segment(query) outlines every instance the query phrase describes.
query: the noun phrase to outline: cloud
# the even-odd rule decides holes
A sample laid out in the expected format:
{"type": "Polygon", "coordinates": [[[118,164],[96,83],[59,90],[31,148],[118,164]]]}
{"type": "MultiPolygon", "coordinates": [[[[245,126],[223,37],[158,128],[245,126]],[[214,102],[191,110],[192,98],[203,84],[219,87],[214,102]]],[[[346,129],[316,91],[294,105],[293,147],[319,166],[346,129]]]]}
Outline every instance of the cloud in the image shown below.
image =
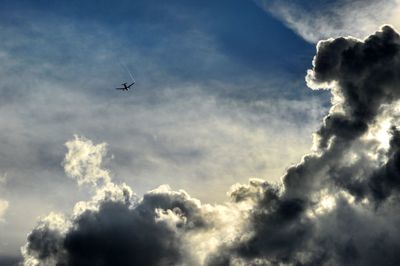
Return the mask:
{"type": "Polygon", "coordinates": [[[23,251],[25,265],[83,265],[87,264],[114,265],[138,264],[143,265],[380,265],[399,265],[400,231],[398,225],[400,218],[400,186],[399,163],[400,134],[398,129],[400,105],[400,36],[391,26],[383,26],[380,30],[363,40],[347,37],[342,37],[319,42],[312,69],[307,72],[306,81],[310,88],[329,90],[332,96],[332,107],[314,136],[314,151],[304,156],[299,163],[288,168],[280,183],[276,184],[258,179],[251,179],[248,185],[234,184],[228,194],[230,201],[222,204],[203,204],[183,190],[175,191],[165,184],[137,198],[129,186],[112,180],[107,169],[102,166],[102,158],[106,155],[105,144],[96,144],[84,138],[76,137],[67,145],[68,151],[64,161],[65,171],[75,177],[79,184],[96,184],[94,193],[89,201],[78,202],[71,214],[53,214],[43,219],[30,233],[23,251]],[[107,175],[107,182],[96,182],[107,175]]]}
{"type": "Polygon", "coordinates": [[[108,171],[100,168],[102,161],[104,155],[106,151],[106,147],[105,143],[95,145],[94,146],[90,140],[83,139],[76,136],[74,140],[69,141],[65,144],[68,149],[68,152],[65,156],[63,164],[66,174],[76,179],[79,185],[89,183],[96,186],[98,182],[103,182],[107,185],[111,180],[108,171]]]}
{"type": "Polygon", "coordinates": [[[394,265],[399,262],[400,258],[393,248],[400,245],[399,233],[396,224],[400,217],[398,213],[399,204],[398,175],[398,134],[393,106],[397,106],[400,95],[398,89],[399,83],[400,36],[391,28],[386,26],[363,41],[353,38],[338,38],[320,42],[317,47],[317,54],[313,61],[313,69],[308,72],[307,79],[308,85],[314,89],[320,88],[331,90],[335,104],[316,133],[316,150],[314,154],[306,155],[298,165],[289,168],[283,179],[283,187],[276,188],[265,183],[260,185],[264,190],[249,219],[250,223],[247,234],[251,235],[249,239],[241,240],[226,249],[222,254],[227,254],[225,260],[232,264],[235,256],[240,258],[244,263],[306,265],[374,265],[379,264],[394,265]],[[390,148],[381,150],[376,140],[367,139],[368,131],[374,130],[383,120],[392,117],[394,125],[390,131],[390,148]]]}
{"type": "MultiPolygon", "coordinates": [[[[24,260],[24,265],[80,265],[87,264],[122,265],[175,265],[202,264],[210,250],[216,250],[222,241],[236,237],[236,228],[240,228],[241,214],[249,210],[249,204],[238,205],[233,208],[229,204],[221,205],[202,205],[199,200],[192,198],[183,190],[173,191],[167,184],[148,192],[139,200],[126,184],[117,185],[109,179],[107,183],[100,183],[91,200],[77,203],[72,214],[68,217],[62,214],[52,213],[44,218],[40,222],[29,235],[27,243],[22,249],[24,260]],[[234,214],[238,219],[235,223],[230,220],[234,214]]],[[[106,156],[105,144],[93,144],[90,140],[76,136],[75,139],[67,142],[68,151],[64,161],[65,172],[79,177],[84,176],[83,180],[96,180],[98,173],[105,170],[101,168],[101,159],[95,155],[106,156]],[[72,166],[78,162],[77,170],[72,166]]],[[[78,184],[82,184],[82,179],[77,179],[78,184]]]]}
{"type": "MultiPolygon", "coordinates": [[[[0,222],[4,222],[4,218],[3,218],[6,212],[9,207],[9,201],[8,201],[4,199],[0,198],[0,222]]],[[[4,174],[0,176],[0,188],[2,188],[5,183],[6,185],[7,179],[7,173],[4,173],[4,174]]]]}
{"type": "Polygon", "coordinates": [[[308,1],[305,3],[299,3],[295,1],[287,0],[283,1],[267,0],[255,0],[261,7],[274,16],[282,20],[285,24],[296,32],[306,40],[315,43],[323,39],[342,36],[354,36],[358,38],[365,38],[379,26],[385,24],[390,24],[400,29],[400,21],[397,15],[400,9],[400,1],[396,0],[389,0],[377,1],[373,0],[361,1],[351,1],[347,0],[333,1],[308,1]]]}
{"type": "Polygon", "coordinates": [[[3,217],[7,210],[9,206],[9,202],[3,199],[0,199],[0,221],[3,221],[3,217]]]}
{"type": "Polygon", "coordinates": [[[0,169],[13,177],[0,197],[9,200],[13,211],[6,214],[8,223],[0,227],[0,234],[9,244],[0,250],[7,255],[13,255],[24,242],[28,231],[34,226],[36,217],[45,215],[51,211],[66,212],[72,209],[77,201],[89,197],[87,189],[76,189],[75,183],[77,179],[84,181],[82,185],[106,182],[104,173],[89,181],[85,176],[87,169],[79,169],[79,176],[64,177],[63,169],[60,165],[64,158],[65,148],[62,144],[74,134],[87,136],[95,143],[107,142],[112,153],[103,159],[104,168],[112,169],[113,179],[119,184],[123,182],[132,187],[139,196],[166,182],[173,188],[182,188],[194,197],[206,202],[222,202],[226,200],[225,192],[232,183],[244,182],[250,177],[266,178],[278,180],[289,163],[297,162],[304,153],[310,150],[310,136],[326,109],[318,97],[298,98],[297,94],[305,85],[294,84],[282,90],[283,85],[276,81],[267,82],[265,75],[244,74],[241,70],[237,81],[231,79],[233,62],[216,48],[212,38],[193,37],[190,31],[181,36],[187,45],[196,45],[201,53],[193,53],[192,47],[186,49],[197,57],[205,53],[207,58],[200,56],[205,65],[196,64],[193,74],[197,79],[187,81],[187,74],[174,75],[176,71],[180,72],[165,55],[172,54],[165,45],[155,41],[155,54],[143,51],[143,47],[134,47],[113,30],[107,32],[103,27],[72,22],[64,18],[38,19],[26,13],[24,27],[13,25],[0,28],[6,42],[0,43],[1,65],[3,70],[0,74],[2,82],[0,90],[2,111],[0,121],[14,134],[6,134],[0,144],[0,169]],[[140,84],[134,93],[122,95],[113,90],[112,84],[119,84],[127,74],[118,63],[122,58],[140,78],[140,84]],[[209,79],[209,71],[220,78],[218,72],[211,69],[229,71],[229,78],[209,79]],[[15,80],[25,80],[23,86],[15,87],[15,80]],[[198,71],[198,66],[205,70],[206,80],[198,71]],[[290,99],[281,96],[282,92],[292,95],[290,99]],[[207,192],[211,186],[216,193],[207,192]]]}
{"type": "Polygon", "coordinates": [[[78,185],[89,183],[97,185],[97,190],[91,201],[77,203],[72,216],[68,218],[58,214],[51,214],[42,220],[38,226],[29,234],[27,244],[23,249],[23,254],[25,258],[25,265],[46,265],[65,264],[70,265],[93,264],[119,265],[128,264],[160,265],[167,264],[175,264],[181,260],[180,239],[176,233],[168,223],[169,217],[176,217],[175,222],[184,225],[179,213],[157,215],[162,205],[179,207],[195,216],[197,204],[190,202],[186,194],[178,194],[170,195],[168,188],[164,187],[148,193],[139,204],[129,189],[125,184],[117,185],[112,183],[110,178],[104,179],[108,182],[97,183],[98,179],[108,175],[108,171],[101,168],[101,161],[106,152],[104,144],[95,145],[89,140],[75,136],[75,139],[66,143],[68,150],[63,164],[66,173],[77,178],[78,185]],[[93,245],[94,241],[98,244],[93,245]]]}
{"type": "Polygon", "coordinates": [[[8,177],[7,173],[2,174],[4,175],[0,175],[0,184],[5,184],[7,181],[7,175],[8,177]]]}
{"type": "Polygon", "coordinates": [[[145,203],[139,205],[134,209],[122,202],[106,201],[101,203],[98,211],[86,211],[77,217],[72,226],[64,235],[46,225],[42,228],[37,228],[29,234],[27,249],[28,258],[26,262],[32,261],[34,266],[38,261],[43,262],[47,265],[63,264],[70,265],[95,264],[114,265],[135,264],[146,265],[175,265],[181,261],[184,251],[180,250],[180,239],[176,232],[170,228],[168,224],[161,221],[156,221],[156,214],[154,209],[148,209],[145,203]]]}

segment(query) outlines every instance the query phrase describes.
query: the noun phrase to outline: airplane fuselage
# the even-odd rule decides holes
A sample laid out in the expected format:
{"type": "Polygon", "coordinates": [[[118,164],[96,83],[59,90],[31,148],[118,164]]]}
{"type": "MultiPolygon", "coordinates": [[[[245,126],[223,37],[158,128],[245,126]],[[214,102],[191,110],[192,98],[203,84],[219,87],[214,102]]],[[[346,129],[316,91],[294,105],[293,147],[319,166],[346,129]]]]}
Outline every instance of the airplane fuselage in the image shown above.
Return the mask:
{"type": "Polygon", "coordinates": [[[115,88],[118,90],[126,90],[126,91],[130,89],[133,84],[134,86],[135,82],[134,82],[129,85],[126,84],[128,83],[124,83],[120,84],[124,86],[123,87],[115,88]]]}

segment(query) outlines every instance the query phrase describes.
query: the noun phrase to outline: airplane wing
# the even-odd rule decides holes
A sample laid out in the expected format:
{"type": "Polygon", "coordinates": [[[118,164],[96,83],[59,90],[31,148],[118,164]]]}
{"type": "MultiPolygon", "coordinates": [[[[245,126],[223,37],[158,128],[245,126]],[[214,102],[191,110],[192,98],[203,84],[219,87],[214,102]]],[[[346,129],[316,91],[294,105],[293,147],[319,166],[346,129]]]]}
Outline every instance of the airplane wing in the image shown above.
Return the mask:
{"type": "Polygon", "coordinates": [[[134,82],[132,83],[128,86],[127,87],[129,88],[134,84],[136,83],[134,82]]]}

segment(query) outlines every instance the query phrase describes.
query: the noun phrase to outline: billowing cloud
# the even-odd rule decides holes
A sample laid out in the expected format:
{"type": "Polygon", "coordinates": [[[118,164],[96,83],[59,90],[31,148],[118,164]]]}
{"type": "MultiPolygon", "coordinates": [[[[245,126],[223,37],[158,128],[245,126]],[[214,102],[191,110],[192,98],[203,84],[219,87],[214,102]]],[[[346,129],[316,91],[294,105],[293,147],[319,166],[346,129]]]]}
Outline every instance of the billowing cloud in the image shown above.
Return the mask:
{"type": "Polygon", "coordinates": [[[173,191],[167,184],[146,193],[142,198],[138,198],[126,184],[115,184],[101,164],[105,151],[105,145],[97,145],[81,137],[67,143],[68,152],[64,162],[66,173],[77,177],[78,183],[95,183],[96,192],[91,200],[78,203],[70,215],[52,214],[40,222],[29,235],[23,251],[25,265],[254,265],[399,265],[400,257],[397,251],[400,246],[400,196],[400,176],[399,172],[400,144],[399,118],[400,78],[400,36],[390,26],[384,26],[376,33],[363,40],[342,37],[319,42],[316,55],[306,77],[307,85],[313,89],[329,89],[332,95],[332,107],[314,137],[314,152],[304,156],[300,163],[289,168],[283,177],[281,184],[274,184],[258,179],[251,179],[248,185],[234,184],[229,192],[230,201],[219,205],[202,204],[184,191],[173,191]],[[96,182],[105,172],[109,182],[96,182]],[[68,165],[78,165],[73,172],[68,165]]]}
{"type": "Polygon", "coordinates": [[[66,145],[68,149],[63,165],[66,173],[77,178],[78,184],[97,184],[95,193],[91,200],[79,202],[75,205],[73,213],[69,217],[53,213],[41,220],[37,227],[29,234],[27,243],[22,250],[25,265],[174,265],[203,264],[210,250],[216,250],[221,242],[234,239],[241,225],[241,214],[246,212],[250,209],[251,203],[246,203],[233,207],[228,204],[222,205],[204,205],[198,200],[191,197],[183,190],[173,191],[167,184],[146,193],[141,199],[137,198],[126,184],[116,184],[108,177],[106,182],[97,183],[99,177],[109,176],[107,170],[102,168],[101,161],[106,152],[104,144],[93,144],[90,140],[76,136],[74,140],[68,141],[66,145]],[[236,221],[232,222],[231,217],[237,217],[236,221]]]}
{"type": "Polygon", "coordinates": [[[81,185],[85,183],[90,183],[94,185],[101,181],[105,183],[110,183],[110,177],[108,171],[100,168],[101,163],[106,150],[106,146],[105,143],[95,145],[94,146],[90,140],[82,139],[77,136],[76,135],[74,140],[69,141],[65,144],[68,149],[68,152],[65,157],[64,163],[64,167],[66,174],[72,177],[77,179],[78,184],[81,185]]]}
{"type": "Polygon", "coordinates": [[[320,42],[317,47],[317,54],[313,62],[313,69],[308,72],[307,79],[308,85],[314,89],[321,88],[331,90],[334,104],[315,137],[316,153],[306,155],[298,165],[289,168],[283,179],[283,188],[277,188],[263,184],[264,190],[249,219],[250,225],[247,233],[252,236],[229,247],[226,260],[231,262],[234,254],[247,264],[253,263],[263,265],[286,263],[292,265],[375,265],[379,264],[396,265],[400,259],[394,247],[400,246],[400,233],[396,225],[400,217],[398,213],[399,204],[398,199],[398,143],[399,135],[396,125],[394,110],[399,98],[399,81],[400,37],[392,28],[386,26],[363,41],[352,38],[341,38],[320,42]],[[378,141],[370,137],[382,121],[393,117],[393,126],[389,133],[391,135],[388,149],[381,149],[378,141]]]}

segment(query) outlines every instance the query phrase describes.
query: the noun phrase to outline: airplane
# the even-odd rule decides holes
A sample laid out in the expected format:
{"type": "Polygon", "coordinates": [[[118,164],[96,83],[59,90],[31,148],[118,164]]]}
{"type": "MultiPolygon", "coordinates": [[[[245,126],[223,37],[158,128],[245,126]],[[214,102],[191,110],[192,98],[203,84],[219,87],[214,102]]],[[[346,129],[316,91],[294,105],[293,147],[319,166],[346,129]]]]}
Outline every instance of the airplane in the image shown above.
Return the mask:
{"type": "Polygon", "coordinates": [[[123,87],[119,87],[115,89],[120,90],[126,90],[126,91],[130,89],[131,86],[135,84],[135,82],[134,82],[129,85],[128,86],[126,82],[121,84],[121,85],[125,86],[123,87]]]}

